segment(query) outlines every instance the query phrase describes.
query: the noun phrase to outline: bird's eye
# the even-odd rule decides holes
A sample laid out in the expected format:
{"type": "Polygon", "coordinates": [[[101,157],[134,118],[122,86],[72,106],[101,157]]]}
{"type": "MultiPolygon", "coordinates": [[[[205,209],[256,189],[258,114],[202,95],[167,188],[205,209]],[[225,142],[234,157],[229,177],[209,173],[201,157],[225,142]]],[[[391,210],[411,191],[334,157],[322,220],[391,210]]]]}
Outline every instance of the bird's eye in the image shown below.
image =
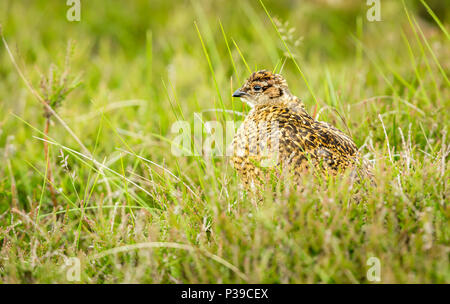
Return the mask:
{"type": "Polygon", "coordinates": [[[263,88],[261,86],[257,85],[256,85],[253,87],[254,91],[259,91],[263,88]]]}

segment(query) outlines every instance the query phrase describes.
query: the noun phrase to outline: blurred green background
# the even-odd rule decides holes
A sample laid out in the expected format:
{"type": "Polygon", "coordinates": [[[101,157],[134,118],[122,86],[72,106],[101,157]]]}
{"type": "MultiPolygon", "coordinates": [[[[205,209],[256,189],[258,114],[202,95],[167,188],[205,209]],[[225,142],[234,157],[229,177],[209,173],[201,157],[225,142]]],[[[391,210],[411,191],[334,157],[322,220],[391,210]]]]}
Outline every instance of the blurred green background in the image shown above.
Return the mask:
{"type": "MultiPolygon", "coordinates": [[[[66,18],[68,7],[64,1],[15,1],[5,0],[0,3],[0,19],[4,33],[26,74],[35,86],[39,86],[40,74],[45,73],[52,62],[63,65],[68,41],[74,42],[75,48],[71,73],[82,76],[82,88],[76,90],[61,110],[65,117],[72,119],[115,101],[135,99],[146,100],[137,107],[125,107],[119,116],[132,130],[134,123],[144,123],[156,133],[167,134],[168,128],[176,117],[166,97],[175,94],[183,97],[178,103],[186,114],[219,104],[219,99],[223,100],[226,108],[234,108],[230,94],[250,74],[240,56],[245,58],[250,69],[273,69],[285,62],[283,73],[295,94],[301,97],[312,107],[315,103],[272,25],[258,1],[138,1],[107,3],[100,1],[81,1],[81,22],[69,22],[66,18]],[[220,92],[216,92],[212,75],[195,26],[196,21],[208,52],[220,92]],[[234,62],[230,60],[228,46],[234,62]]],[[[369,7],[365,1],[281,1],[267,1],[266,6],[280,28],[282,34],[320,101],[337,106],[336,97],[330,96],[328,85],[333,77],[333,89],[338,92],[343,105],[376,95],[391,95],[395,89],[401,95],[405,83],[417,81],[402,34],[414,44],[414,34],[409,25],[401,1],[381,1],[381,22],[370,22],[365,18],[369,7]],[[380,69],[389,77],[392,84],[387,86],[380,69]]],[[[0,93],[2,113],[12,112],[33,120],[35,103],[28,97],[3,48],[0,51],[0,93]]],[[[449,69],[449,57],[448,46],[443,44],[442,33],[420,1],[406,1],[407,6],[417,17],[445,71],[449,69]]],[[[444,25],[448,24],[449,7],[445,1],[428,1],[444,25]]],[[[433,115],[442,110],[442,102],[426,111],[433,115]]],[[[83,132],[91,122],[81,119],[76,123],[83,132]]],[[[0,141],[5,143],[5,134],[0,141]]],[[[416,64],[426,64],[420,60],[416,64]]]]}

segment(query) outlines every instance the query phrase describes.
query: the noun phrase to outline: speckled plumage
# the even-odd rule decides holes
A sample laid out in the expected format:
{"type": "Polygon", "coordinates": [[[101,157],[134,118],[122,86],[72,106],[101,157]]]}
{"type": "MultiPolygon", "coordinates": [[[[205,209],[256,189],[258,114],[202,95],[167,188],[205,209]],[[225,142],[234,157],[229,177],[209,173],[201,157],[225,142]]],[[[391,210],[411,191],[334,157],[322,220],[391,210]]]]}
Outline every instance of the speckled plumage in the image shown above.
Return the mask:
{"type": "Polygon", "coordinates": [[[299,98],[291,94],[286,82],[282,76],[268,71],[259,71],[252,74],[243,86],[233,94],[234,98],[238,96],[253,107],[238,130],[233,140],[233,151],[232,164],[240,176],[245,186],[260,184],[272,173],[264,168],[288,168],[295,176],[300,177],[307,169],[312,169],[335,174],[355,165],[359,159],[358,149],[352,139],[346,134],[327,123],[315,120],[306,111],[304,105],[299,98]]]}

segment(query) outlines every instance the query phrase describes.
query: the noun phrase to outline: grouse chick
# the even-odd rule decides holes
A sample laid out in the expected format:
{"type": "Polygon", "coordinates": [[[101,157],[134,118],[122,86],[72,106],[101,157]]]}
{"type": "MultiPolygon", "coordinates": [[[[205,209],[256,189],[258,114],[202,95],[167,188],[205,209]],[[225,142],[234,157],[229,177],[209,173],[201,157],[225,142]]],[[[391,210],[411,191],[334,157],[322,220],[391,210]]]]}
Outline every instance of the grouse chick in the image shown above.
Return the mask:
{"type": "Polygon", "coordinates": [[[281,75],[263,70],[252,74],[241,88],[234,92],[233,97],[237,97],[249,104],[252,108],[237,131],[232,143],[233,153],[231,161],[246,188],[261,185],[270,174],[268,168],[287,168],[297,179],[308,169],[319,170],[319,172],[327,172],[334,175],[339,172],[353,166],[360,160],[357,147],[350,137],[330,124],[313,119],[306,111],[303,102],[291,93],[285,80],[281,75]]]}

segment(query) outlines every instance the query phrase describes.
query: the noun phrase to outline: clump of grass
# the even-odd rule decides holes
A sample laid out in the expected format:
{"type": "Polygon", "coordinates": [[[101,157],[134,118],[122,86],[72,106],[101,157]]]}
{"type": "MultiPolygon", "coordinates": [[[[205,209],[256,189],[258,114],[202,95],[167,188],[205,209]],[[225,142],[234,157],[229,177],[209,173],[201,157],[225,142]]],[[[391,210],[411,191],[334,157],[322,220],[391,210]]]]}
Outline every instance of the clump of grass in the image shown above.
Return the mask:
{"type": "MultiPolygon", "coordinates": [[[[43,109],[45,120],[45,124],[43,132],[46,140],[48,140],[48,135],[50,130],[51,120],[54,112],[60,107],[71,91],[75,89],[80,83],[77,79],[71,79],[70,66],[70,61],[74,50],[73,47],[73,43],[69,42],[67,49],[65,62],[62,71],[57,66],[53,64],[49,67],[48,74],[41,76],[40,87],[44,103],[43,109]]],[[[55,190],[53,186],[54,184],[51,162],[49,152],[48,141],[43,141],[44,155],[47,166],[46,170],[48,181],[47,185],[51,194],[51,199],[55,210],[58,206],[55,190]]]]}
{"type": "MultiPolygon", "coordinates": [[[[289,49],[294,50],[298,50],[303,39],[303,37],[296,34],[296,28],[291,26],[287,20],[283,22],[279,17],[274,17],[273,20],[276,27],[277,27],[280,34],[281,35],[281,39],[285,41],[289,48],[289,49]]],[[[291,56],[287,50],[283,50],[283,55],[288,58],[291,56]]],[[[299,55],[294,52],[292,53],[293,57],[297,57],[299,55]]]]}

